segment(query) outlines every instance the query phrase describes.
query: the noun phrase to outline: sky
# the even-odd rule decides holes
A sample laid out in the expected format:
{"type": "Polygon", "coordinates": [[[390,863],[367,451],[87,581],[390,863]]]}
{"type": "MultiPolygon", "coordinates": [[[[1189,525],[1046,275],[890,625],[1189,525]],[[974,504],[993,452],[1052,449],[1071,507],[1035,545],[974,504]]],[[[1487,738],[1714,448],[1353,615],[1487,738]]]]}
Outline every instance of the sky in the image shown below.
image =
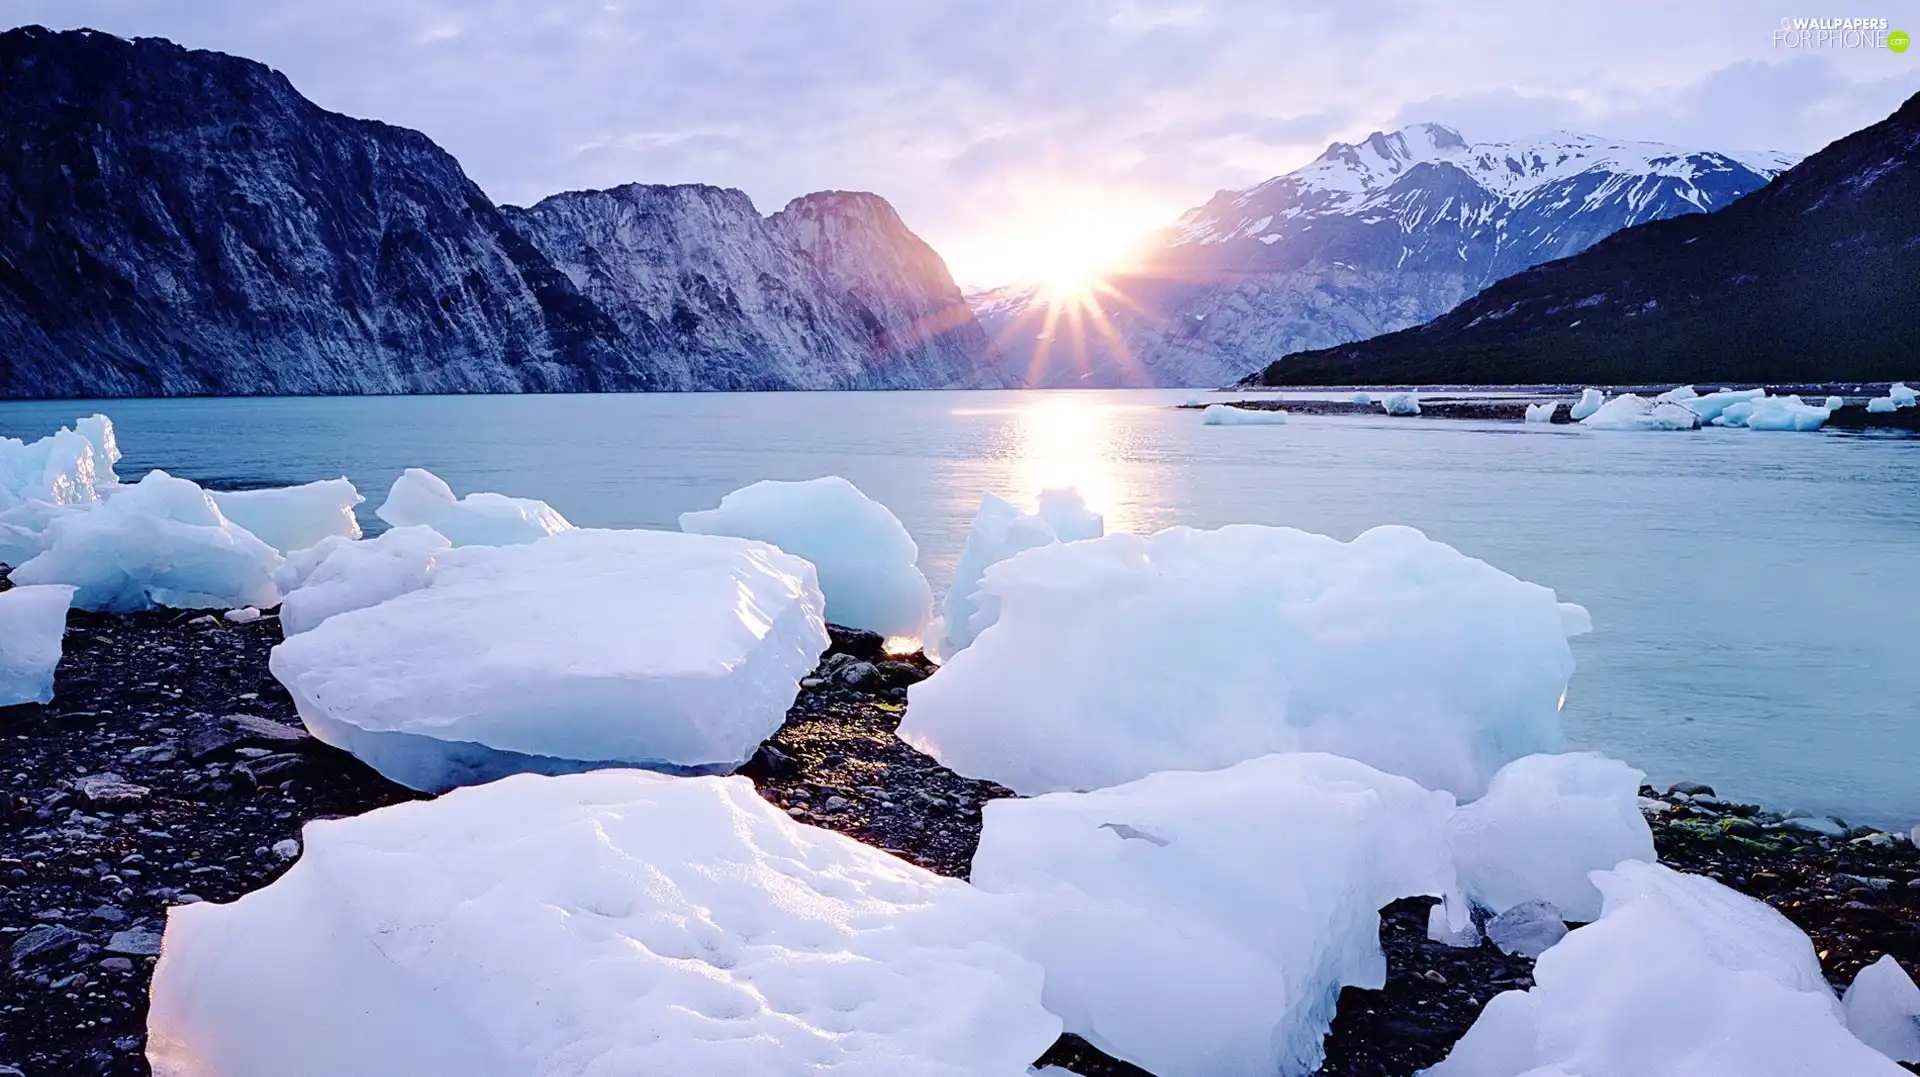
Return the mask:
{"type": "MultiPolygon", "coordinates": [[[[939,249],[962,284],[976,288],[1103,262],[1220,189],[1243,187],[1306,163],[1333,142],[1420,121],[1447,123],[1473,141],[1515,139],[1560,129],[1726,150],[1781,149],[1804,154],[1889,113],[1920,87],[1920,50],[1784,47],[1773,38],[1784,17],[1836,14],[1740,0],[1424,3],[1407,0],[662,0],[0,0],[0,23],[97,28],[240,54],[274,66],[322,107],[420,129],[449,150],[496,201],[525,204],[557,191],[641,182],[701,182],[744,189],[765,214],[814,189],[869,189],[890,198],[910,227],[939,249]]],[[[1844,12],[1920,33],[1920,0],[1844,12]]]]}

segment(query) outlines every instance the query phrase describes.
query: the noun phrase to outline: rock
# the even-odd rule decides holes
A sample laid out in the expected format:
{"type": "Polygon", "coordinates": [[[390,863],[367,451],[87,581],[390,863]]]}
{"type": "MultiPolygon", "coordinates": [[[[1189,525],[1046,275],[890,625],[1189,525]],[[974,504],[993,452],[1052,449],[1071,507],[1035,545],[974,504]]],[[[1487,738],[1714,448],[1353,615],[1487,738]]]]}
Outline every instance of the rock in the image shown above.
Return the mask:
{"type": "Polygon", "coordinates": [[[1831,884],[1834,889],[1844,891],[1861,888],[1877,891],[1891,889],[1895,884],[1893,879],[1881,877],[1865,877],[1847,873],[1838,873],[1833,876],[1831,884]]]}
{"type": "Polygon", "coordinates": [[[271,848],[272,854],[282,860],[292,860],[300,856],[301,844],[295,839],[284,839],[274,844],[271,848]]]}
{"type": "Polygon", "coordinates": [[[275,754],[237,764],[234,768],[235,774],[245,774],[256,787],[276,784],[305,766],[307,761],[304,757],[292,754],[275,754]]]}
{"type": "Polygon", "coordinates": [[[884,652],[884,637],[872,631],[829,624],[827,628],[830,640],[830,653],[846,654],[868,662],[880,660],[884,652]]]}
{"type": "Polygon", "coordinates": [[[197,762],[227,750],[244,746],[262,747],[284,751],[289,749],[303,750],[314,744],[313,740],[305,731],[252,715],[236,713],[218,717],[202,716],[196,720],[185,736],[185,747],[188,757],[197,762]]]}
{"type": "Polygon", "coordinates": [[[798,773],[800,769],[796,759],[769,743],[764,743],[738,772],[759,781],[789,778],[798,773]]]}
{"type": "Polygon", "coordinates": [[[93,808],[117,808],[122,809],[136,805],[143,801],[150,792],[150,788],[126,782],[120,775],[109,772],[80,778],[74,784],[76,793],[93,808]]]}
{"type": "Polygon", "coordinates": [[[107,972],[122,973],[131,973],[134,967],[133,963],[129,958],[120,956],[112,956],[101,960],[98,964],[99,969],[107,972]]]}
{"type": "Polygon", "coordinates": [[[105,948],[109,953],[133,956],[156,956],[160,953],[162,938],[159,934],[149,931],[135,929],[117,932],[113,934],[105,948]]]}
{"type": "Polygon", "coordinates": [[[880,687],[880,680],[877,667],[872,662],[856,661],[846,664],[836,676],[842,684],[855,689],[871,689],[880,687]]]}
{"type": "Polygon", "coordinates": [[[15,940],[10,950],[11,967],[17,970],[41,963],[60,959],[80,946],[91,941],[87,935],[60,924],[39,923],[30,928],[15,940]]]}
{"type": "Polygon", "coordinates": [[[1760,826],[1748,819],[1737,817],[1729,817],[1719,821],[1718,825],[1722,832],[1730,836],[1758,840],[1764,837],[1764,833],[1760,826]]]}
{"type": "Polygon", "coordinates": [[[925,679],[929,675],[919,667],[909,662],[889,660],[878,663],[876,667],[882,682],[889,688],[903,688],[925,679]]]}
{"type": "Polygon", "coordinates": [[[1782,888],[1784,881],[1780,875],[1766,871],[1757,871],[1750,874],[1747,881],[1747,888],[1755,894],[1764,894],[1777,892],[1782,888]]]}
{"type": "Polygon", "coordinates": [[[1502,952],[1535,959],[1566,935],[1568,930],[1557,908],[1550,903],[1542,901],[1528,901],[1512,907],[1490,920],[1485,927],[1487,936],[1502,952]]]}
{"type": "Polygon", "coordinates": [[[91,918],[108,924],[118,925],[127,922],[129,916],[124,910],[112,905],[104,905],[95,909],[89,914],[91,918]]]}
{"type": "Polygon", "coordinates": [[[11,1065],[0,1064],[0,1077],[25,1077],[25,1072],[11,1065]]]}
{"type": "Polygon", "coordinates": [[[1847,829],[1837,821],[1827,817],[1790,817],[1780,825],[1785,828],[1826,837],[1842,837],[1847,829]]]}
{"type": "Polygon", "coordinates": [[[1436,970],[1429,969],[1422,972],[1422,978],[1437,985],[1445,986],[1448,981],[1445,975],[1436,970]]]}
{"type": "Polygon", "coordinates": [[[846,798],[838,795],[830,795],[822,805],[822,811],[837,812],[846,809],[851,804],[846,798]]]}
{"type": "Polygon", "coordinates": [[[1689,796],[1702,796],[1711,797],[1715,796],[1715,790],[1709,785],[1688,781],[1679,781],[1670,785],[1667,791],[1669,795],[1682,794],[1689,796]]]}

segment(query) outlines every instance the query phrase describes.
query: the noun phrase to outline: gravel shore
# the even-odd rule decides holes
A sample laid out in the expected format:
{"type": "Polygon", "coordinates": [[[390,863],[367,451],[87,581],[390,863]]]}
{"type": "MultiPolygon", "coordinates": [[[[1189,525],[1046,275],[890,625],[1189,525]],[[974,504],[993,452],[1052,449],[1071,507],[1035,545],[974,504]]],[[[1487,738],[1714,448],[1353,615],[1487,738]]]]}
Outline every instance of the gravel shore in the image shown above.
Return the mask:
{"type": "MultiPolygon", "coordinates": [[[[148,1073],[143,1053],[147,985],[168,905],[201,900],[227,901],[274,881],[299,854],[300,828],[306,821],[355,814],[418,796],[305,735],[286,694],[267,672],[267,654],[280,635],[276,619],[238,625],[200,614],[165,612],[129,615],[72,614],[54,704],[0,709],[0,998],[0,1077],[148,1073]]],[[[784,726],[745,769],[766,797],[798,820],[834,829],[947,875],[964,876],[978,838],[982,804],[1009,791],[955,774],[896,739],[906,688],[933,669],[923,657],[883,655],[878,637],[835,630],[834,647],[801,692],[784,726]]],[[[1677,792],[1648,801],[1660,855],[1675,867],[1702,872],[1772,903],[1812,934],[1828,974],[1838,986],[1883,952],[1920,966],[1920,856],[1910,844],[1865,831],[1825,837],[1755,808],[1677,792]]],[[[1452,949],[1425,939],[1427,899],[1397,902],[1382,913],[1390,976],[1384,991],[1347,991],[1329,1043],[1324,1075],[1404,1077],[1442,1058],[1494,993],[1531,985],[1531,962],[1491,948],[1452,949]]],[[[1142,1074],[1067,1036],[1041,1060],[1092,1077],[1142,1074]]]]}

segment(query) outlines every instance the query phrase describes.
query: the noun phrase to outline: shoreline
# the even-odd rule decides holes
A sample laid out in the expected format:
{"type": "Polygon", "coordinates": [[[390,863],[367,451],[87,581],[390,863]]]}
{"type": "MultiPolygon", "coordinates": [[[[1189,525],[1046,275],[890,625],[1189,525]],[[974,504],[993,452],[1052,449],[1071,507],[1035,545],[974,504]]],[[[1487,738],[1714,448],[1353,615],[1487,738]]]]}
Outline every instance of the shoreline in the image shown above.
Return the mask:
{"type": "MultiPolygon", "coordinates": [[[[266,669],[267,653],[280,638],[277,617],[236,625],[197,610],[71,615],[53,703],[0,709],[0,948],[8,990],[0,1007],[0,1074],[144,1074],[146,988],[167,906],[198,900],[229,901],[275,880],[297,857],[301,825],[421,797],[304,734],[290,699],[266,669]]],[[[924,656],[883,656],[878,636],[837,630],[819,669],[808,678],[781,728],[742,769],[765,798],[798,820],[838,831],[942,874],[965,877],[979,834],[981,806],[1009,790],[955,774],[896,738],[906,687],[932,671],[924,656]]],[[[1920,851],[1908,842],[1805,834],[1757,807],[1675,792],[1644,801],[1662,862],[1706,875],[1767,901],[1810,932],[1829,980],[1842,989],[1860,967],[1889,951],[1910,968],[1920,965],[1920,851]]],[[[1404,1077],[1440,1060],[1497,991],[1531,986],[1532,962],[1492,948],[1453,949],[1425,939],[1427,899],[1408,899],[1383,910],[1381,935],[1390,973],[1383,991],[1346,990],[1327,1045],[1326,1077],[1404,1077]]],[[[1068,1036],[1039,1060],[1090,1077],[1136,1077],[1143,1072],[1068,1036]]]]}
{"type": "MultiPolygon", "coordinates": [[[[1307,416],[1364,416],[1399,419],[1432,419],[1524,422],[1527,405],[1555,401],[1570,405],[1579,398],[1552,391],[1524,396],[1517,392],[1510,398],[1465,398],[1438,393],[1420,398],[1420,415],[1396,416],[1386,414],[1378,401],[1362,404],[1346,400],[1251,399],[1215,400],[1200,404],[1174,404],[1176,410],[1201,411],[1216,403],[1247,411],[1278,411],[1307,416]]],[[[1890,413],[1868,413],[1864,404],[1850,403],[1834,411],[1822,429],[1920,431],[1920,408],[1906,408],[1890,413]]],[[[1556,426],[1575,426],[1567,408],[1556,408],[1550,424],[1556,426]]]]}

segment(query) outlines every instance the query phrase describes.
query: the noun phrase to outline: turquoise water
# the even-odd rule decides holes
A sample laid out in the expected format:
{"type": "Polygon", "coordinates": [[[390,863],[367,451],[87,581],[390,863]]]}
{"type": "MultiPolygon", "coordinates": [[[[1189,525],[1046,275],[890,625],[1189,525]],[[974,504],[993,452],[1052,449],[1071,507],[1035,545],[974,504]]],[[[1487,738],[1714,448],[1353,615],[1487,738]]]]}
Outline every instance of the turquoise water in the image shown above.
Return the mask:
{"type": "Polygon", "coordinates": [[[1682,778],[1708,781],[1724,794],[1891,827],[1920,824],[1920,506],[1920,438],[1884,434],[1614,433],[1476,422],[1297,417],[1286,427],[1202,427],[1198,414],[1170,409],[1190,393],[1111,391],[387,398],[0,403],[0,435],[37,437],[78,414],[106,411],[120,428],[124,477],[158,466],[214,486],[282,484],[347,474],[369,497],[365,518],[403,466],[428,466],[456,486],[544,498],[579,525],[673,527],[679,512],[713,505],[724,492],[757,479],[842,474],[893,509],[921,544],[921,565],[938,590],[946,585],[983,492],[1028,501],[1040,487],[1076,483],[1116,530],[1250,522],[1298,526],[1346,538],[1379,523],[1405,523],[1590,607],[1597,631],[1573,642],[1579,662],[1564,716],[1572,741],[1629,759],[1660,785],[1682,778]]]}

